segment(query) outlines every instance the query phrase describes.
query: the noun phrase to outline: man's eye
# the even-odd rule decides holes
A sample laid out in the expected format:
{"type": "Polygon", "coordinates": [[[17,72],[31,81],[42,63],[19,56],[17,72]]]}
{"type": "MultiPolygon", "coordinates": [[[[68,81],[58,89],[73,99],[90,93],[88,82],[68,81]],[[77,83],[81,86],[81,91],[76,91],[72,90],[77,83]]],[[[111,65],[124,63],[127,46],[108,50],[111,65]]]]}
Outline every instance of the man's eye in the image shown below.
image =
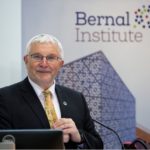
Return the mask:
{"type": "Polygon", "coordinates": [[[37,59],[41,59],[43,57],[39,55],[35,55],[34,58],[37,59]]]}
{"type": "Polygon", "coordinates": [[[56,58],[52,56],[48,56],[47,59],[48,60],[54,60],[56,58]]]}
{"type": "Polygon", "coordinates": [[[39,61],[42,60],[43,57],[39,55],[31,55],[31,57],[35,60],[39,61]]]}

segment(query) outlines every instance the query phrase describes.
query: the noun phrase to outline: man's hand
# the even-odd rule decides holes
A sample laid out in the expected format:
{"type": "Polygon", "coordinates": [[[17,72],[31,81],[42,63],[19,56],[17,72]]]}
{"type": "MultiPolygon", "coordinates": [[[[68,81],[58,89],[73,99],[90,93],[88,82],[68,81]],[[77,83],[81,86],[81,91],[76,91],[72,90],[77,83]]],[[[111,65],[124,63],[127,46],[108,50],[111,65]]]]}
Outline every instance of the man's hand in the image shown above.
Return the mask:
{"type": "Polygon", "coordinates": [[[52,128],[62,129],[63,131],[63,137],[64,143],[66,143],[70,140],[74,142],[81,142],[81,138],[78,130],[73,120],[69,118],[62,118],[58,120],[54,123],[54,127],[52,128]]]}

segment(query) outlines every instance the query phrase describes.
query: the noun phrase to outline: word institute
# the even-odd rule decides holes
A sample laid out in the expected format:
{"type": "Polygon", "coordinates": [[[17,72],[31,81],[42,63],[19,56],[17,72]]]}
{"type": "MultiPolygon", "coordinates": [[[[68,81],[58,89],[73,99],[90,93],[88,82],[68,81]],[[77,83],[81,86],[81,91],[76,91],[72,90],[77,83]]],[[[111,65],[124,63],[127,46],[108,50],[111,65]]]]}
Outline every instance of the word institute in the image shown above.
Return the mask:
{"type": "Polygon", "coordinates": [[[75,24],[76,27],[75,28],[76,37],[75,41],[78,42],[121,42],[141,42],[143,37],[143,35],[141,32],[133,31],[132,31],[130,23],[130,16],[129,12],[125,12],[124,15],[113,16],[111,15],[108,16],[104,15],[89,15],[85,12],[77,11],[79,12],[75,12],[76,17],[75,24]]]}

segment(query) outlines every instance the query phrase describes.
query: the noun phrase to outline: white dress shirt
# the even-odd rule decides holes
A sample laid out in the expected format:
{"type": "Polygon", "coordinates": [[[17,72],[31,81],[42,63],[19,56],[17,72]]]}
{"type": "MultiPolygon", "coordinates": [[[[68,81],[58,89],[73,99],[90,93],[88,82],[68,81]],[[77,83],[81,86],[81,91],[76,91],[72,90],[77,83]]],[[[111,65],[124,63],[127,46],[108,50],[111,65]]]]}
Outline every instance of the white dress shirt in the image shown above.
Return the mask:
{"type": "MultiPolygon", "coordinates": [[[[54,106],[58,119],[61,118],[61,113],[59,104],[55,89],[55,80],[53,84],[50,88],[49,86],[49,91],[50,91],[52,95],[52,99],[54,106]]],[[[34,82],[28,77],[30,83],[39,99],[44,109],[45,106],[45,102],[44,104],[45,99],[43,93],[44,89],[43,89],[38,85],[34,82]]]]}

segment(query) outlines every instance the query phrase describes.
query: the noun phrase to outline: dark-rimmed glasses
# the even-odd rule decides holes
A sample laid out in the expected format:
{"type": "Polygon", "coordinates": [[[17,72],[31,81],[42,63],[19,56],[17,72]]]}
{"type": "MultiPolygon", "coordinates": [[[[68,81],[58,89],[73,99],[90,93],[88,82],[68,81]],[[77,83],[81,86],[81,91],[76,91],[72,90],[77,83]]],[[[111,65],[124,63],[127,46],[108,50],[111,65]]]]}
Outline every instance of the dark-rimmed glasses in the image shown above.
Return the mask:
{"type": "Polygon", "coordinates": [[[45,56],[38,54],[32,54],[28,55],[32,58],[32,60],[39,62],[43,61],[44,58],[46,58],[46,61],[49,62],[54,62],[60,60],[62,60],[60,57],[51,55],[45,56]]]}

